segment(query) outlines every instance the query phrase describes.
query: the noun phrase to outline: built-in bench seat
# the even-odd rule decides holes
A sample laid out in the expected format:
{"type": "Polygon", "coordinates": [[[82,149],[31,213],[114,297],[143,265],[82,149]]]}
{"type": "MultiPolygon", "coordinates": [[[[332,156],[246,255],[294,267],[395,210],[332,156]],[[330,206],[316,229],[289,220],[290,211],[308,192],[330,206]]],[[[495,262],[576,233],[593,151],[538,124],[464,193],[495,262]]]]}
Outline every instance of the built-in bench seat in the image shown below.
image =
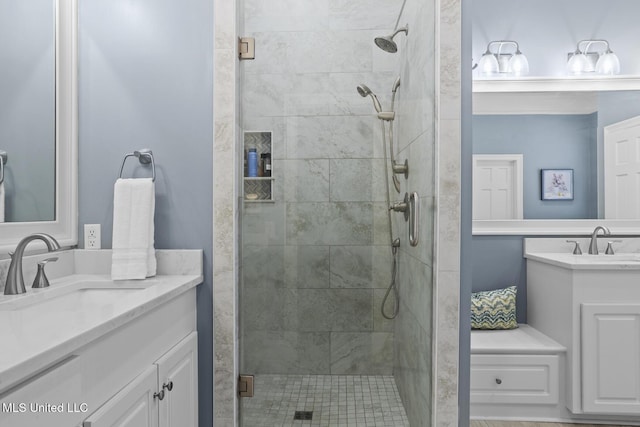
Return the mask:
{"type": "Polygon", "coordinates": [[[557,354],[566,351],[566,348],[561,345],[547,336],[526,324],[519,324],[518,329],[504,330],[471,330],[471,354],[557,354]]]}
{"type": "Polygon", "coordinates": [[[523,416],[535,418],[537,412],[543,412],[560,405],[560,373],[566,349],[555,341],[526,324],[520,324],[516,330],[471,330],[471,418],[491,418],[500,419],[519,418],[523,416]]]}

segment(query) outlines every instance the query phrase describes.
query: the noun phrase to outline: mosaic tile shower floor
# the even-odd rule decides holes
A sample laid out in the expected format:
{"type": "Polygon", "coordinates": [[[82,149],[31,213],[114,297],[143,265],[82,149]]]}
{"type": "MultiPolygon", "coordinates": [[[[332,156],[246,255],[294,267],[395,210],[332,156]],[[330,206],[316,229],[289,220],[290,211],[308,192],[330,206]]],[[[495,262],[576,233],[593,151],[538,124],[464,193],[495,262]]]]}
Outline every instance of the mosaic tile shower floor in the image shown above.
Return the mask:
{"type": "Polygon", "coordinates": [[[392,376],[348,376],[326,375],[256,375],[254,381],[254,398],[243,399],[243,427],[296,427],[300,426],[337,427],[410,427],[392,376]],[[294,420],[295,411],[313,411],[313,418],[309,420],[294,420]]]}

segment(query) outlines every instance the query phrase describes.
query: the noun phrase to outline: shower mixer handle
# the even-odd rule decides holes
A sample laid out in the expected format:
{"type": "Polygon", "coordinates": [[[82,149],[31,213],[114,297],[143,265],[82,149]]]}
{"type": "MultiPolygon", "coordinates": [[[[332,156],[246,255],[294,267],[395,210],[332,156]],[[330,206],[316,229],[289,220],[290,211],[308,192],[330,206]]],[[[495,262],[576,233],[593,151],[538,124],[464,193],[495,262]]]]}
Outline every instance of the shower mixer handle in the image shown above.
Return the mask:
{"type": "Polygon", "coordinates": [[[406,202],[395,202],[390,206],[389,210],[392,210],[398,212],[406,212],[408,208],[408,206],[406,202]]]}
{"type": "Polygon", "coordinates": [[[394,160],[392,165],[392,169],[395,175],[396,174],[404,174],[405,178],[408,178],[409,167],[408,164],[408,159],[407,161],[406,159],[404,163],[398,163],[394,160]]]}
{"type": "Polygon", "coordinates": [[[409,204],[409,194],[407,193],[406,192],[404,198],[402,202],[396,202],[392,204],[389,208],[389,210],[392,210],[396,212],[400,212],[404,213],[404,218],[406,222],[409,218],[410,211],[409,204]]]}

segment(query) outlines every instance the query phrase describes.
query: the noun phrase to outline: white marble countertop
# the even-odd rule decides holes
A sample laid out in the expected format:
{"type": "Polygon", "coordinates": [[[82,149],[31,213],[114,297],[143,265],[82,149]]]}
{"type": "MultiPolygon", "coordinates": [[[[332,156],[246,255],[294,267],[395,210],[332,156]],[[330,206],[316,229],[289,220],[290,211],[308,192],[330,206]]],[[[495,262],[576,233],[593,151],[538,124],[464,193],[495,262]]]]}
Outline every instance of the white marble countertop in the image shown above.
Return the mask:
{"type": "Polygon", "coordinates": [[[73,274],[51,279],[51,287],[43,289],[28,289],[27,294],[8,296],[0,295],[0,340],[2,347],[0,354],[0,392],[69,356],[76,350],[196,286],[202,282],[202,251],[165,251],[158,259],[159,267],[157,276],[143,280],[120,281],[114,282],[104,270],[110,256],[110,251],[77,251],[68,251],[66,258],[80,265],[69,267],[57,266],[62,269],[74,269],[73,274]],[[99,274],[87,274],[87,270],[94,270],[99,274]]]}
{"type": "Polygon", "coordinates": [[[640,254],[634,253],[626,253],[611,255],[607,255],[603,254],[595,255],[584,254],[580,255],[574,255],[570,253],[549,253],[541,252],[539,253],[526,253],[524,258],[574,270],[640,270],[640,254]]]}

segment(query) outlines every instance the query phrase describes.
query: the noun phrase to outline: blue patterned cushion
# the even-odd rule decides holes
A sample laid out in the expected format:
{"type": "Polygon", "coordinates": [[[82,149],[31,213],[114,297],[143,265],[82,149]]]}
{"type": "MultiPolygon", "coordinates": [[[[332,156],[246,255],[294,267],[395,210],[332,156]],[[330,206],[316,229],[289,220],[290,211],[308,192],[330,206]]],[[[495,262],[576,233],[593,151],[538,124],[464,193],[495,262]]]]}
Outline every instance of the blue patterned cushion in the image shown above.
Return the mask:
{"type": "Polygon", "coordinates": [[[507,288],[495,290],[472,293],[471,304],[471,325],[472,329],[489,329],[493,330],[502,329],[513,329],[518,327],[516,316],[516,297],[517,289],[515,285],[507,288]]]}

